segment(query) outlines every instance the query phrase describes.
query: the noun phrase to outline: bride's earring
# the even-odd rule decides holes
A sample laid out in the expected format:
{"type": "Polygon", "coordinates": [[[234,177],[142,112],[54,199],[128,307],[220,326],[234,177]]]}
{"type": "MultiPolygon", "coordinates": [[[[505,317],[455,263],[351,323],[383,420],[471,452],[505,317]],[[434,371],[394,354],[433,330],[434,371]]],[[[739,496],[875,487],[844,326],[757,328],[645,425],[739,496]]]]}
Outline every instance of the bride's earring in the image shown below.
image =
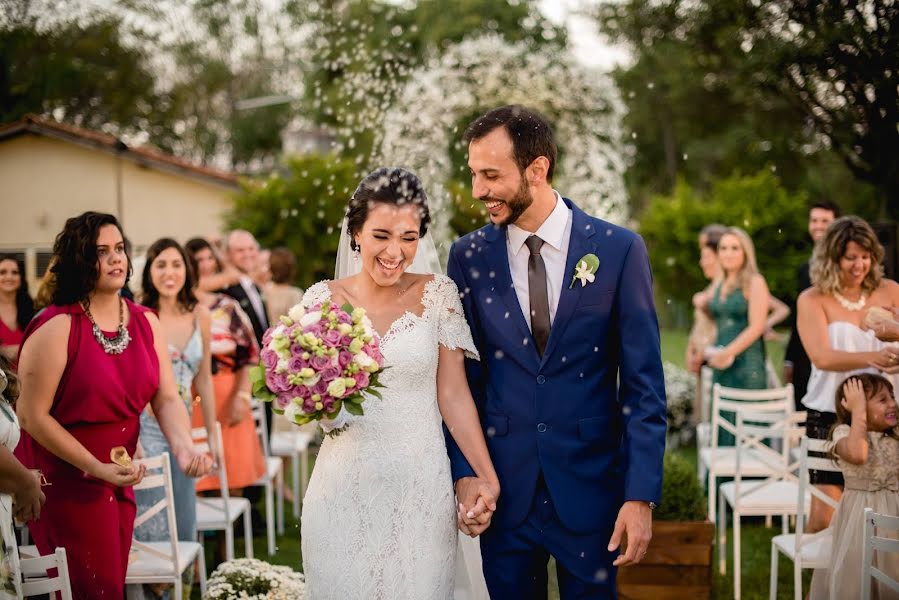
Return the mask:
{"type": "Polygon", "coordinates": [[[357,246],[357,247],[353,252],[353,260],[358,263],[360,259],[360,254],[361,246],[357,246]]]}

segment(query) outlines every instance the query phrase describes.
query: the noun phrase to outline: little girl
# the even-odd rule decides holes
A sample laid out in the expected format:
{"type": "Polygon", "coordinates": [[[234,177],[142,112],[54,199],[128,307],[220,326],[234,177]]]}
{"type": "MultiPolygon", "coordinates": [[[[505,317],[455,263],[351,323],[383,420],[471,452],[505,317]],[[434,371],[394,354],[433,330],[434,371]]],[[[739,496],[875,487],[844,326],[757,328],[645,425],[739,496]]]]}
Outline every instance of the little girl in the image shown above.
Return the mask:
{"type": "MultiPolygon", "coordinates": [[[[832,523],[833,537],[829,571],[816,570],[813,577],[810,598],[851,599],[859,595],[861,580],[861,562],[864,540],[864,508],[869,507],[878,513],[899,516],[899,437],[896,430],[898,409],[891,383],[881,375],[866,373],[847,378],[837,393],[835,406],[837,424],[832,431],[833,451],[844,474],[845,489],[832,523]]],[[[873,564],[890,576],[899,579],[899,554],[876,552],[873,564]]],[[[872,580],[872,598],[890,598],[891,591],[872,580]]]]}

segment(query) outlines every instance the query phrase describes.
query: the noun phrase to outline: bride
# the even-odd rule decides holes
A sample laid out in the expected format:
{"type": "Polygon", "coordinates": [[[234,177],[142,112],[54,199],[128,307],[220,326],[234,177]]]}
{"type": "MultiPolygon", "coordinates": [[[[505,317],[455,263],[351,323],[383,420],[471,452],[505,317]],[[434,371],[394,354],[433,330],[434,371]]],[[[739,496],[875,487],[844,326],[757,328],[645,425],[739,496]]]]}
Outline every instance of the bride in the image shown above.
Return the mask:
{"type": "MultiPolygon", "coordinates": [[[[309,598],[394,600],[452,599],[457,578],[455,565],[473,562],[457,556],[457,512],[442,426],[443,422],[480,478],[480,497],[492,511],[500,491],[465,375],[464,357],[478,358],[455,284],[445,275],[413,273],[416,253],[430,221],[425,193],[416,175],[402,169],[381,168],[365,177],[348,204],[343,243],[352,248],[353,259],[338,261],[338,280],[317,282],[304,293],[304,307],[327,300],[364,308],[378,336],[387,368],[381,377],[383,400],[371,398],[364,403],[365,416],[338,415],[339,423],[323,423],[325,429],[348,425],[338,436],[326,438],[319,453],[304,501],[302,520],[302,552],[309,598]]],[[[469,581],[455,595],[487,597],[481,573],[467,572],[458,577],[469,581]]]]}

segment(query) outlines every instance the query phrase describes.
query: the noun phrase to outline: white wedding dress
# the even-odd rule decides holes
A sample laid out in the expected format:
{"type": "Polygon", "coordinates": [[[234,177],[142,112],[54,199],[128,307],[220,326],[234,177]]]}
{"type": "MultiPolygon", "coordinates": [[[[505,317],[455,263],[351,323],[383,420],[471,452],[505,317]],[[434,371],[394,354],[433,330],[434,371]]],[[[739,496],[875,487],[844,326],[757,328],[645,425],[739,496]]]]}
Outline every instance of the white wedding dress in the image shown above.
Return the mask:
{"type": "MultiPolygon", "coordinates": [[[[380,341],[387,368],[381,377],[383,401],[370,396],[363,405],[365,414],[359,417],[348,416],[348,428],[336,437],[326,437],[319,453],[304,500],[301,535],[307,598],[314,600],[415,600],[487,597],[481,573],[462,573],[465,589],[459,590],[456,581],[458,535],[453,485],[437,401],[436,381],[439,345],[463,349],[468,356],[478,358],[454,282],[446,276],[438,275],[424,286],[421,317],[408,311],[394,322],[380,341]]],[[[318,282],[306,291],[302,304],[308,306],[330,299],[328,282],[318,282]]],[[[460,562],[460,569],[473,560],[471,552],[460,562]]]]}

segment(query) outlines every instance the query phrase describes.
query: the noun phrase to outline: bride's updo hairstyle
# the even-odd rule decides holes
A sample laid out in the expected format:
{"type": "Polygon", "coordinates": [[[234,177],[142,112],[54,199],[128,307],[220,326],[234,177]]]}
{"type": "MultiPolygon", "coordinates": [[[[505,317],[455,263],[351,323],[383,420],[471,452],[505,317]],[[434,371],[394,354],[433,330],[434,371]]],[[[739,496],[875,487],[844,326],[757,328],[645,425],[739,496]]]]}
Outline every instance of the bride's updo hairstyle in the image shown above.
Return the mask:
{"type": "Polygon", "coordinates": [[[419,237],[426,235],[430,219],[427,198],[421,182],[417,176],[405,169],[381,167],[368,175],[362,180],[349,201],[346,214],[347,228],[352,250],[359,250],[354,236],[361,231],[371,209],[377,203],[401,206],[409,204],[417,206],[420,220],[419,237]]]}
{"type": "Polygon", "coordinates": [[[815,246],[811,262],[810,273],[812,284],[822,293],[831,295],[835,292],[839,293],[841,285],[840,263],[846,252],[849,242],[853,242],[870,254],[871,266],[861,285],[863,292],[869,294],[878,288],[883,277],[883,267],[884,249],[870,225],[863,219],[857,216],[849,215],[837,219],[828,228],[825,234],[815,246]]]}

